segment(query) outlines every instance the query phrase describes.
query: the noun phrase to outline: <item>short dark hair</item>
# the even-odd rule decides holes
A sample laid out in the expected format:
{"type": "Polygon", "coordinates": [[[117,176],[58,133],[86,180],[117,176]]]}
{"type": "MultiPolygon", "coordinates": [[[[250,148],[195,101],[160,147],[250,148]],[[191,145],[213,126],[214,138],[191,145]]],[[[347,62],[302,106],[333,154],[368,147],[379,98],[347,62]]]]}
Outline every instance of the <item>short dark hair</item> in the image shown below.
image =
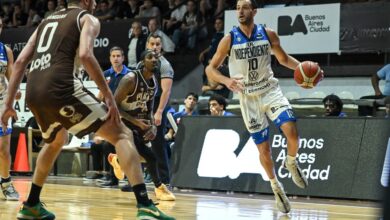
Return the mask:
{"type": "Polygon", "coordinates": [[[146,56],[149,54],[154,52],[154,51],[149,49],[145,49],[141,54],[140,57],[140,61],[144,62],[142,61],[144,61],[146,56]]]}
{"type": "Polygon", "coordinates": [[[197,94],[193,92],[189,92],[186,96],[185,98],[187,99],[189,96],[193,96],[197,101],[198,99],[199,98],[197,94]]]}
{"type": "Polygon", "coordinates": [[[218,94],[216,94],[212,95],[209,99],[208,103],[210,103],[212,101],[216,101],[219,105],[223,105],[223,107],[224,105],[223,110],[226,110],[227,104],[227,103],[226,99],[222,96],[218,94]]]}
{"type": "MultiPolygon", "coordinates": [[[[255,0],[250,0],[250,1],[252,8],[253,9],[257,9],[258,7],[257,1],[255,0]]],[[[237,2],[239,1],[241,0],[237,0],[237,2]]]]}
{"type": "Polygon", "coordinates": [[[147,39],[147,44],[149,42],[150,38],[160,38],[160,40],[162,40],[161,36],[156,33],[152,33],[154,34],[149,35],[147,39]]]}
{"type": "Polygon", "coordinates": [[[122,56],[124,56],[124,52],[122,48],[118,46],[115,46],[111,48],[110,51],[110,56],[112,52],[118,50],[121,52],[122,56]]]}
{"type": "Polygon", "coordinates": [[[342,100],[336,95],[332,94],[327,96],[322,100],[323,105],[324,104],[328,101],[335,103],[338,110],[339,109],[341,111],[343,107],[343,103],[342,100]]]}

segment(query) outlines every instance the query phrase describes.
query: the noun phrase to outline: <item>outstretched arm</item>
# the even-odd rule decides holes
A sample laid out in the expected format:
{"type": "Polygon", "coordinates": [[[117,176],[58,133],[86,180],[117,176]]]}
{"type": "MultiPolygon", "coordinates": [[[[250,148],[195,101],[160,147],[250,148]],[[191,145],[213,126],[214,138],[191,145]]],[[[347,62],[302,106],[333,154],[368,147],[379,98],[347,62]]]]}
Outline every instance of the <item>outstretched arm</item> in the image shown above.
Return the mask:
{"type": "Polygon", "coordinates": [[[239,92],[242,90],[243,86],[239,79],[233,79],[225,76],[217,69],[223,62],[226,57],[229,53],[231,40],[231,36],[229,35],[225,35],[220,42],[218,46],[217,50],[206,69],[206,73],[210,83],[215,85],[215,82],[223,84],[227,86],[227,88],[228,88],[234,92],[239,92]]]}
{"type": "Polygon", "coordinates": [[[300,62],[298,60],[291,56],[287,54],[281,46],[279,37],[275,31],[271,29],[267,28],[266,27],[267,34],[271,43],[271,47],[273,51],[275,56],[280,64],[284,65],[284,66],[293,70],[298,66],[300,62]]]}

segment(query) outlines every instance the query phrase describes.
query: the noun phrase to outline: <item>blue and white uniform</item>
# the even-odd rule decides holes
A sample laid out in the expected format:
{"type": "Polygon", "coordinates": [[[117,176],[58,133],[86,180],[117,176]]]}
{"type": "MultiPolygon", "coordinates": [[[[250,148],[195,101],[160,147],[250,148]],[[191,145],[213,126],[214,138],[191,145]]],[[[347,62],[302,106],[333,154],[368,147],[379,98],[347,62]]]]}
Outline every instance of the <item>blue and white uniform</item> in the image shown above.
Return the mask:
{"type": "MultiPolygon", "coordinates": [[[[0,42],[0,110],[2,111],[4,107],[4,103],[6,98],[8,85],[8,81],[6,77],[6,74],[8,66],[8,58],[6,48],[4,44],[0,42]]],[[[11,119],[10,121],[9,119],[6,133],[4,133],[1,128],[0,131],[0,136],[3,136],[8,135],[12,132],[11,123],[11,119]]]]}
{"type": "Polygon", "coordinates": [[[256,144],[258,144],[268,140],[268,122],[266,116],[268,116],[278,127],[285,122],[297,120],[293,115],[292,108],[287,99],[283,95],[281,90],[271,68],[271,44],[265,29],[262,25],[255,25],[253,30],[249,39],[238,27],[234,27],[230,33],[231,37],[231,46],[229,58],[229,70],[231,78],[241,78],[244,85],[244,89],[239,95],[241,111],[246,127],[251,134],[256,144]]]}

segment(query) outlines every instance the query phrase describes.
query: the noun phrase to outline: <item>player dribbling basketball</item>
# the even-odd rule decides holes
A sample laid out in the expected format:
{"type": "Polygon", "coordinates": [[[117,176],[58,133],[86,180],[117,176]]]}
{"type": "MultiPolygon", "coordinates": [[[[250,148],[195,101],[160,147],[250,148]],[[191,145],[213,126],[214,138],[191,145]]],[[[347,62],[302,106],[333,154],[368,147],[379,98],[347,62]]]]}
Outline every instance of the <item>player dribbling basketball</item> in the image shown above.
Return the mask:
{"type": "Polygon", "coordinates": [[[239,27],[235,27],[220,41],[217,51],[206,70],[207,75],[209,79],[226,85],[231,91],[239,93],[240,103],[242,115],[246,126],[259,150],[260,156],[260,161],[266,172],[271,182],[271,187],[274,193],[278,209],[282,212],[287,213],[290,211],[290,204],[282,185],[278,180],[275,174],[270,145],[268,141],[269,131],[269,126],[267,121],[267,117],[273,121],[278,128],[283,132],[287,139],[287,157],[283,164],[291,173],[294,183],[301,188],[307,187],[308,183],[306,178],[299,167],[296,160],[299,144],[298,132],[296,126],[296,119],[293,113],[292,108],[287,99],[283,95],[281,90],[271,68],[271,50],[279,62],[279,63],[293,70],[298,66],[299,62],[294,58],[286,53],[281,46],[278,35],[272,30],[261,25],[254,24],[254,17],[257,13],[255,0],[238,0],[236,10],[239,23],[239,27]],[[223,76],[217,69],[229,53],[229,69],[231,78],[223,76]]]}

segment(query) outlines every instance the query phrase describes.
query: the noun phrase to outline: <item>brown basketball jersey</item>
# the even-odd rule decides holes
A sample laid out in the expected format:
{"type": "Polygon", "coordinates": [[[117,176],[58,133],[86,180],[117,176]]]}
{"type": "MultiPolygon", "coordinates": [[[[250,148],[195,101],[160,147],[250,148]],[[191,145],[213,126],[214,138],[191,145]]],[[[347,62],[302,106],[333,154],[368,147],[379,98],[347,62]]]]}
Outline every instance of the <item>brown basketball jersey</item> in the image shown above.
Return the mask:
{"type": "Polygon", "coordinates": [[[137,119],[141,119],[150,120],[150,112],[154,109],[151,109],[152,103],[156,94],[158,89],[157,84],[156,78],[154,77],[150,80],[145,80],[140,70],[135,70],[128,74],[135,74],[136,78],[136,84],[135,88],[133,92],[127,95],[126,99],[122,100],[120,107],[129,114],[137,119]]]}
{"type": "Polygon", "coordinates": [[[38,26],[36,42],[28,76],[27,91],[27,102],[33,102],[38,103],[46,101],[41,95],[54,95],[50,98],[61,99],[65,95],[72,95],[76,87],[82,86],[77,77],[76,73],[80,64],[78,56],[78,50],[80,35],[80,19],[87,11],[77,8],[59,10],[48,17],[38,26]]]}

